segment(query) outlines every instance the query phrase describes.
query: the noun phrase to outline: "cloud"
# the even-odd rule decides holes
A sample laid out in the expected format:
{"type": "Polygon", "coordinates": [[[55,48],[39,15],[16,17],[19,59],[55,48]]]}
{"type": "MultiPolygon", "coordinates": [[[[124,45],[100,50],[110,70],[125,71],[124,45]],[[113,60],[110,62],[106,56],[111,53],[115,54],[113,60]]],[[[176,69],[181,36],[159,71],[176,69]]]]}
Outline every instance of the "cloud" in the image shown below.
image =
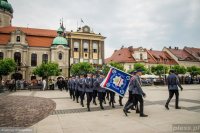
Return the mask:
{"type": "Polygon", "coordinates": [[[168,0],[164,1],[160,0],[93,0],[76,0],[72,1],[68,0],[59,0],[55,1],[51,0],[36,0],[29,2],[26,0],[9,0],[14,9],[14,25],[21,26],[27,26],[29,23],[29,27],[44,28],[57,29],[59,25],[59,20],[63,17],[67,30],[76,30],[77,24],[80,25],[80,18],[84,19],[84,22],[93,28],[96,33],[100,33],[107,37],[105,44],[105,53],[106,57],[109,57],[115,49],[119,49],[123,45],[127,47],[131,45],[135,47],[143,46],[143,47],[161,50],[165,46],[176,46],[181,47],[188,46],[199,47],[200,37],[199,31],[200,31],[200,0],[168,0]]]}

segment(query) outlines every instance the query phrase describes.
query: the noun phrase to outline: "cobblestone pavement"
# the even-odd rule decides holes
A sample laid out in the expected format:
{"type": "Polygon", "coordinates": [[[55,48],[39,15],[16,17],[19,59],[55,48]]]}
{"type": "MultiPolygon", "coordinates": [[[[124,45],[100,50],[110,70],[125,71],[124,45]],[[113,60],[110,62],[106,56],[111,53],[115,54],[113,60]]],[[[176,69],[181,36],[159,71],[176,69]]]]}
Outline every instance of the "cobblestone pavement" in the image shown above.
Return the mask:
{"type": "Polygon", "coordinates": [[[55,108],[56,107],[56,103],[50,99],[36,97],[26,96],[9,96],[3,95],[5,96],[0,96],[0,127],[27,127],[31,126],[36,123],[48,116],[55,108]]]}

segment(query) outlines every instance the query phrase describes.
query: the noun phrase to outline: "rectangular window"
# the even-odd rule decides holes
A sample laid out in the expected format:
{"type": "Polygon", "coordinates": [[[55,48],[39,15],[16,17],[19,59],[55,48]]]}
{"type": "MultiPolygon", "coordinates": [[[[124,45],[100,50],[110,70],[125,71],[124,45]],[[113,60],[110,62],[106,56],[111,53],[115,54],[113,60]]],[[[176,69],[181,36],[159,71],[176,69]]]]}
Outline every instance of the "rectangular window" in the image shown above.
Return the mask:
{"type": "Polygon", "coordinates": [[[42,57],[42,62],[44,63],[48,63],[48,54],[43,54],[42,57]]]}
{"type": "Polygon", "coordinates": [[[0,52],[0,59],[1,61],[4,57],[4,53],[2,52],[0,52]]]}
{"type": "Polygon", "coordinates": [[[78,52],[79,51],[78,48],[74,48],[74,52],[78,52]]]}
{"type": "Polygon", "coordinates": [[[97,49],[93,49],[93,53],[97,53],[97,49]]]}
{"type": "Polygon", "coordinates": [[[37,66],[37,54],[31,54],[31,66],[37,66]]]}
{"type": "Polygon", "coordinates": [[[84,52],[88,52],[88,49],[86,48],[84,48],[84,52]]]}
{"type": "Polygon", "coordinates": [[[20,36],[17,36],[16,38],[16,42],[20,42],[20,36]]]}

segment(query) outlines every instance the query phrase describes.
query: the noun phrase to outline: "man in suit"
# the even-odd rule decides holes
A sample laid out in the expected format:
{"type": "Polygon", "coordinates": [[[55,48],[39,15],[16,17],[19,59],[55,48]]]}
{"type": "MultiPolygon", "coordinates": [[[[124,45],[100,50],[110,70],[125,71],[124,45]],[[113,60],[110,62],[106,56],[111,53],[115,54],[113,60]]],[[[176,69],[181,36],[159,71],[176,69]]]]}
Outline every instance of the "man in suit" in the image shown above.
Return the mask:
{"type": "Polygon", "coordinates": [[[93,80],[92,75],[93,74],[89,73],[88,72],[87,77],[85,80],[85,90],[87,97],[87,106],[89,112],[90,110],[90,102],[92,101],[93,91],[93,85],[94,81],[93,80]]]}
{"type": "MultiPolygon", "coordinates": [[[[95,105],[97,105],[96,100],[97,95],[98,91],[97,92],[97,87],[95,87],[93,84],[93,103],[95,105]]],[[[92,77],[93,79],[93,83],[94,85],[94,83],[96,80],[97,79],[95,74],[94,73],[92,77]]]]}
{"type": "Polygon", "coordinates": [[[85,92],[85,81],[84,74],[80,74],[80,79],[78,81],[78,89],[80,97],[80,101],[81,99],[80,103],[82,107],[84,107],[84,103],[83,103],[85,92]]]}
{"type": "Polygon", "coordinates": [[[79,100],[78,99],[80,95],[79,93],[78,86],[79,78],[80,77],[76,76],[75,83],[75,94],[76,102],[79,103],[79,100]]]}
{"type": "Polygon", "coordinates": [[[100,86],[100,85],[103,81],[105,77],[104,77],[103,73],[100,73],[100,77],[98,77],[94,83],[94,85],[97,89],[98,93],[98,99],[100,104],[100,108],[103,109],[104,109],[103,104],[104,97],[104,93],[106,93],[106,89],[100,86]]]}
{"type": "Polygon", "coordinates": [[[176,74],[175,75],[175,71],[174,70],[170,70],[170,73],[168,77],[167,76],[167,81],[169,93],[169,97],[165,105],[165,107],[168,111],[169,110],[169,106],[168,108],[169,103],[175,93],[176,98],[175,107],[175,109],[181,109],[178,104],[179,100],[179,92],[178,87],[180,87],[182,92],[183,89],[176,74]]]}
{"type": "Polygon", "coordinates": [[[143,112],[143,107],[144,107],[143,103],[144,105],[143,97],[146,97],[146,95],[143,91],[141,87],[141,81],[140,77],[142,74],[142,70],[139,69],[136,71],[136,75],[134,76],[132,76],[129,86],[130,88],[131,86],[132,94],[132,101],[128,101],[125,106],[123,110],[126,116],[127,116],[127,112],[131,107],[132,106],[134,105],[132,104],[136,105],[136,102],[137,100],[140,104],[140,117],[146,117],[149,115],[145,115],[143,112]]]}

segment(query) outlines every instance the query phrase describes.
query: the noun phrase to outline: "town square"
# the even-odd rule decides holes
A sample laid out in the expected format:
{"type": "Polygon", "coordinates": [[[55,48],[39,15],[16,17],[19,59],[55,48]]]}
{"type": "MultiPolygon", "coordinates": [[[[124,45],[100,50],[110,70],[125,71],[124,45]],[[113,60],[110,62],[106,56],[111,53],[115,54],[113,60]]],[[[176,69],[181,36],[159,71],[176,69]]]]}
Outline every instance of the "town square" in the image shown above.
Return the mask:
{"type": "Polygon", "coordinates": [[[0,133],[84,133],[119,133],[124,132],[149,133],[200,132],[200,55],[199,38],[200,2],[197,0],[180,0],[176,1],[170,0],[163,2],[156,0],[127,0],[123,1],[89,0],[66,1],[62,0],[55,1],[51,0],[37,0],[29,2],[25,0],[0,0],[0,133]]]}

